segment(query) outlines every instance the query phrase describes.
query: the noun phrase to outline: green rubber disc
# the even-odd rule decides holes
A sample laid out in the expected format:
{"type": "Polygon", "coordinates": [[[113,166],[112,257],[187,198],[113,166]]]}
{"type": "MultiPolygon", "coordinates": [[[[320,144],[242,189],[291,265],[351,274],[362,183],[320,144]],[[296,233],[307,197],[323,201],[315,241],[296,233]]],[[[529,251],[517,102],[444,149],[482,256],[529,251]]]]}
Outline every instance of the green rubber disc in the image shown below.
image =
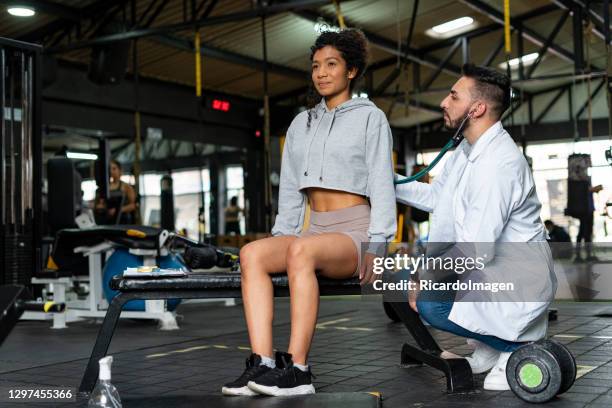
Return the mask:
{"type": "Polygon", "coordinates": [[[542,383],[543,379],[543,374],[540,368],[536,365],[532,363],[527,363],[520,368],[519,375],[520,380],[522,384],[529,388],[534,388],[538,386],[542,383]]]}

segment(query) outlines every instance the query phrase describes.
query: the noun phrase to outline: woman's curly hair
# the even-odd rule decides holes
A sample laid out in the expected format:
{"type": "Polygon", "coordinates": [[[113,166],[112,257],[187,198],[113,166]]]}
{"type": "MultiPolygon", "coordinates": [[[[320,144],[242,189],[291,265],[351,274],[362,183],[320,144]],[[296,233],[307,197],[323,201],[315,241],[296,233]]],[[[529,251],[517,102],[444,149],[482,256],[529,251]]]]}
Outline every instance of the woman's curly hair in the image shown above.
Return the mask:
{"type": "MultiPolygon", "coordinates": [[[[360,29],[343,29],[338,32],[332,31],[326,31],[319,35],[311,49],[310,59],[312,62],[315,52],[327,46],[331,46],[337,49],[346,63],[348,71],[354,68],[358,69],[356,75],[351,81],[349,87],[351,92],[355,85],[365,72],[369,56],[368,41],[364,34],[360,29]]],[[[308,121],[307,126],[310,127],[313,109],[320,99],[320,96],[314,87],[311,80],[307,97],[308,111],[308,121]]]]}

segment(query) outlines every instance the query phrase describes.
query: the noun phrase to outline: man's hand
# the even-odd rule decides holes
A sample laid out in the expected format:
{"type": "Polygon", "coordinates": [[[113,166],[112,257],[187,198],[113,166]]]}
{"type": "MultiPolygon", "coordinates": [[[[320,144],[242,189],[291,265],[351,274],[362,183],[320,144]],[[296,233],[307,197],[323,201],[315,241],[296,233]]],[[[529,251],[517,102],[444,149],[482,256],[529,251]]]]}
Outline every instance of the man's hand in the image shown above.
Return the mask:
{"type": "Polygon", "coordinates": [[[380,277],[373,272],[373,264],[374,260],[377,256],[374,254],[366,252],[362,260],[362,263],[359,274],[360,284],[365,285],[371,284],[380,277]]]}
{"type": "Polygon", "coordinates": [[[116,208],[110,208],[108,211],[108,216],[113,217],[115,216],[116,212],[116,208]]]}
{"type": "Polygon", "coordinates": [[[603,190],[603,186],[602,185],[598,185],[591,188],[591,190],[592,192],[597,193],[603,190]]]}

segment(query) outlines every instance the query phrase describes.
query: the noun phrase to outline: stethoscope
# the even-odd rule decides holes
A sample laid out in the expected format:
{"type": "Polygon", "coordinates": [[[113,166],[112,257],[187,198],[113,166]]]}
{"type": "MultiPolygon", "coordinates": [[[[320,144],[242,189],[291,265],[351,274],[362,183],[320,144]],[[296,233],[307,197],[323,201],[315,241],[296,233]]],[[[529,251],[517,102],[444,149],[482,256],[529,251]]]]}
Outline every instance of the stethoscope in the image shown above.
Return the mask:
{"type": "Polygon", "coordinates": [[[459,145],[464,138],[463,131],[468,119],[472,117],[473,111],[470,111],[464,118],[457,129],[455,133],[432,162],[425,168],[413,175],[402,179],[398,179],[394,181],[394,184],[404,184],[409,183],[415,181],[419,179],[431,171],[442,158],[446,153],[449,150],[459,145]]]}

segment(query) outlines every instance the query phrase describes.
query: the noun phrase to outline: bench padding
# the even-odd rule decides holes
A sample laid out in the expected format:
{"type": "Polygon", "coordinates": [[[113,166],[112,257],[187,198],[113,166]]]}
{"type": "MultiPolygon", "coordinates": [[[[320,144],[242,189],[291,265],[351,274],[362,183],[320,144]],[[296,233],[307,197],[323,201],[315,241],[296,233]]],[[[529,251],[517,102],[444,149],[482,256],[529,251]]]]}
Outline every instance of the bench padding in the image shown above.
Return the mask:
{"type": "MultiPolygon", "coordinates": [[[[202,273],[190,273],[187,277],[157,278],[123,278],[118,276],[112,279],[110,283],[110,287],[121,292],[148,291],[199,290],[232,289],[240,289],[241,285],[241,277],[240,273],[234,272],[206,272],[202,273]]],[[[346,294],[361,294],[361,289],[358,278],[354,278],[345,280],[336,280],[322,277],[318,277],[320,290],[329,289],[333,288],[346,294]]],[[[272,277],[275,288],[288,288],[288,278],[286,274],[279,274],[272,277]]]]}

